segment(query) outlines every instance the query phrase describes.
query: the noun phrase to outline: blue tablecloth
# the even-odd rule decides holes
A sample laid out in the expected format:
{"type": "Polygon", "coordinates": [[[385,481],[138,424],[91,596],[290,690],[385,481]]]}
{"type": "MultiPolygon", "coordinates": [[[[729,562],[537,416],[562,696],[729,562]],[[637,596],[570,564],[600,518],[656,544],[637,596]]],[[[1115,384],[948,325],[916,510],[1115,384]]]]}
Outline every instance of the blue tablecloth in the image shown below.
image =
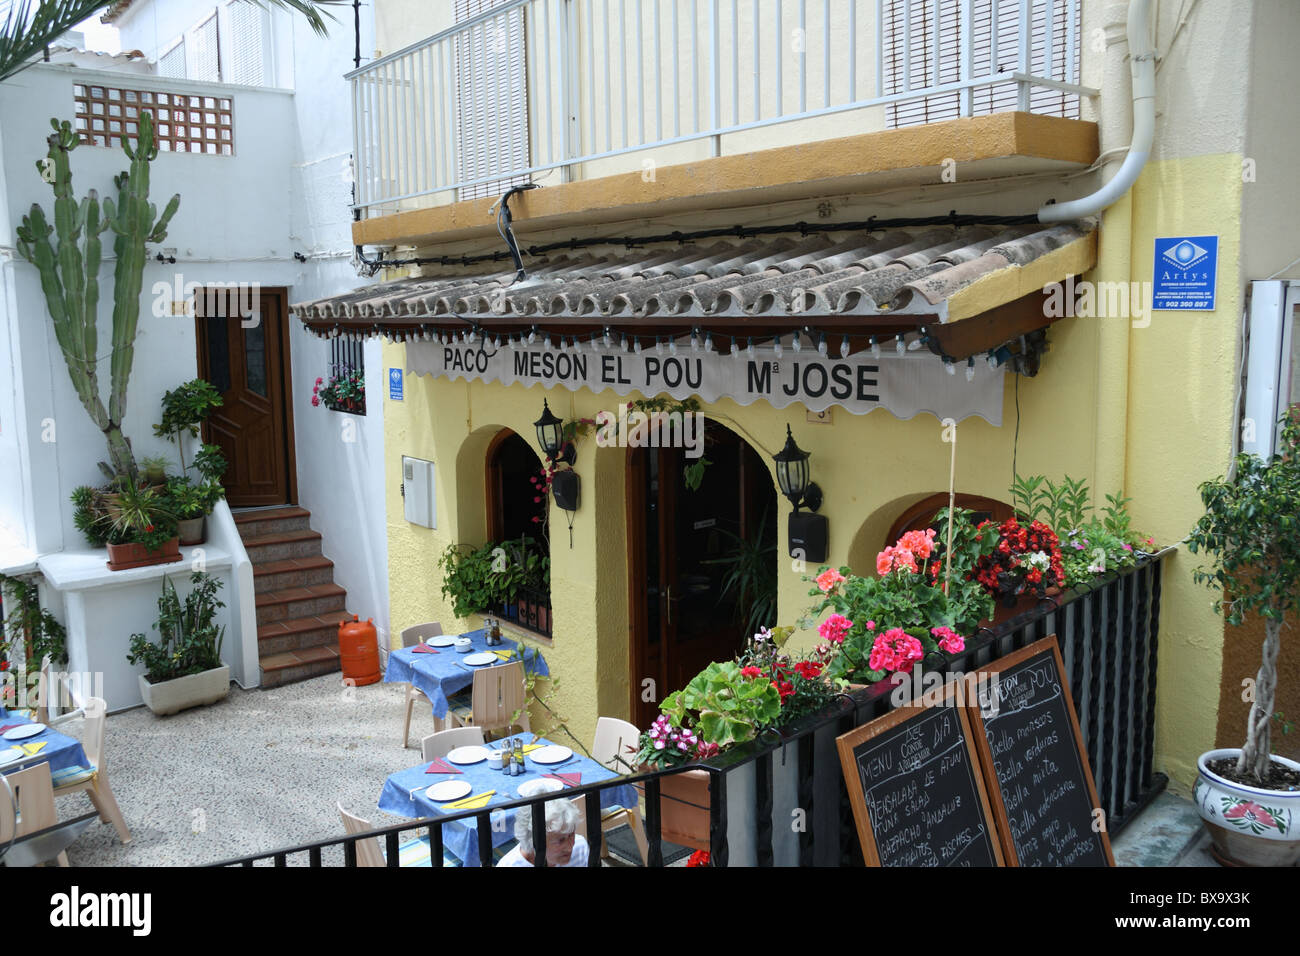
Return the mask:
{"type": "MultiPolygon", "coordinates": [[[[423,789],[413,794],[411,789],[450,780],[465,781],[473,788],[469,796],[491,790],[497,791],[484,809],[520,799],[518,788],[527,781],[537,779],[549,773],[582,773],[580,784],[584,785],[618,777],[619,775],[575,751],[575,757],[553,768],[538,764],[525,757],[526,775],[510,776],[490,768],[487,762],[458,767],[463,774],[427,774],[428,761],[390,775],[385,783],[378,807],[383,811],[411,818],[435,817],[456,812],[428,799],[423,789]]],[[[480,866],[475,817],[443,824],[444,847],[468,866],[480,866]]],[[[637,806],[638,794],[630,784],[604,789],[600,794],[602,809],[616,806],[631,807],[637,806]]],[[[500,846],[513,840],[516,809],[493,813],[493,847],[500,846]]],[[[492,741],[490,747],[504,746],[503,741],[492,741]]],[[[537,742],[543,746],[552,742],[540,737],[537,742]]],[[[517,735],[525,741],[531,740],[532,734],[517,735]]]]}
{"type": "MultiPolygon", "coordinates": [[[[48,728],[40,734],[18,741],[0,740],[0,750],[24,744],[46,743],[39,753],[5,765],[0,771],[7,773],[45,762],[49,764],[51,772],[78,765],[89,766],[82,744],[76,739],[48,728]]],[[[16,724],[29,724],[34,722],[23,715],[0,708],[0,727],[16,724]]]]}
{"type": "MultiPolygon", "coordinates": [[[[437,654],[417,653],[411,647],[389,652],[384,682],[411,683],[431,700],[433,716],[441,719],[447,715],[449,697],[471,686],[473,679],[472,668],[464,663],[465,654],[458,654],[452,647],[438,648],[437,654]]],[[[473,651],[510,651],[518,643],[503,637],[501,646],[489,647],[486,643],[486,630],[482,629],[460,635],[471,638],[473,651]]],[[[545,660],[537,649],[523,644],[525,667],[544,676],[550,675],[545,660]]]]}

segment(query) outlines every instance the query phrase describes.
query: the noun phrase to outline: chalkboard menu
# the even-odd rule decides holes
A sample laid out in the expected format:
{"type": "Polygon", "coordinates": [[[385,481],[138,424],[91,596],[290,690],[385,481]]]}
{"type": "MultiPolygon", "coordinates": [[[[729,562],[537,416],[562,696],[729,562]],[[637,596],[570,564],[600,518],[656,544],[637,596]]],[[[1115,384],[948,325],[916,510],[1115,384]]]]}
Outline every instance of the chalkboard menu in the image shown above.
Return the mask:
{"type": "Polygon", "coordinates": [[[989,706],[969,710],[986,781],[1008,865],[1056,867],[1115,865],[1105,829],[1093,829],[1099,804],[1055,636],[1034,643],[981,669],[981,677],[988,675],[989,706]]]}
{"type": "Polygon", "coordinates": [[[866,863],[871,866],[936,866],[971,867],[1002,865],[1002,856],[981,774],[970,722],[964,710],[956,704],[951,686],[942,701],[921,706],[905,706],[836,739],[866,863]]]}

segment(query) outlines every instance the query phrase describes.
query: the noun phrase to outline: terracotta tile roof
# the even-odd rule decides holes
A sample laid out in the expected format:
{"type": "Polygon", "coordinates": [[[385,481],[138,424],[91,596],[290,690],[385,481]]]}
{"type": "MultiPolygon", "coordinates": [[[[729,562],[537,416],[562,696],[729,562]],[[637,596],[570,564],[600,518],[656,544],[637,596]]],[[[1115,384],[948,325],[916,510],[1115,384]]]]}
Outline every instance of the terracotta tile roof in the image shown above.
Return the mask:
{"type": "Polygon", "coordinates": [[[292,306],[298,318],[308,323],[336,320],[371,323],[385,319],[516,316],[603,322],[654,317],[665,320],[731,316],[930,315],[945,320],[947,300],[976,281],[1032,262],[1057,249],[1090,236],[1093,223],[1046,226],[931,228],[926,230],[706,243],[599,255],[587,250],[530,261],[527,280],[515,283],[513,269],[402,279],[292,306]]]}

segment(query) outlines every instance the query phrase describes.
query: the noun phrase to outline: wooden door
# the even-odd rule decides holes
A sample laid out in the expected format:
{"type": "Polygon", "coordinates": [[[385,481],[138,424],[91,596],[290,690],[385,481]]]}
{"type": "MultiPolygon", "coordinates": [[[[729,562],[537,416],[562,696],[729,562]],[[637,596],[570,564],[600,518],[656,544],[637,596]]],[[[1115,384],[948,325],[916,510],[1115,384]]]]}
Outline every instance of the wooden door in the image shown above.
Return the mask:
{"type": "Polygon", "coordinates": [[[259,290],[253,295],[233,289],[210,289],[195,297],[199,375],[213,384],[223,397],[223,405],[212,414],[203,429],[203,441],[219,446],[229,465],[223,481],[231,507],[263,506],[291,503],[296,497],[294,474],[287,331],[286,298],[284,290],[259,290]]]}
{"type": "MultiPolygon", "coordinates": [[[[687,487],[684,472],[690,462],[681,448],[633,449],[628,456],[628,501],[630,605],[632,714],[639,727],[650,725],[664,696],[682,687],[711,661],[730,660],[743,646],[750,633],[745,622],[750,608],[740,608],[734,592],[723,596],[728,557],[738,548],[737,540],[758,535],[764,510],[775,511],[775,492],[769,475],[751,448],[730,430],[710,421],[706,435],[707,456],[711,463],[698,490],[687,487]],[[644,679],[654,679],[654,700],[644,700],[644,679]]],[[[773,517],[768,513],[763,537],[775,540],[773,517]]],[[[770,572],[775,579],[775,557],[770,572]]]]}

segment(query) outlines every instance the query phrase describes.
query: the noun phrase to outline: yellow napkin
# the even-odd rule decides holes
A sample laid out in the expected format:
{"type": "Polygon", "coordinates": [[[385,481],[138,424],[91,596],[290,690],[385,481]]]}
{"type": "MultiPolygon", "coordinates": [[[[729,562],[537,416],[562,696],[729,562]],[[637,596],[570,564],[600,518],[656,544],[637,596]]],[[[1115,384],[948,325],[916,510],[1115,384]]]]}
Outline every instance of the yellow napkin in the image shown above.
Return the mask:
{"type": "Polygon", "coordinates": [[[522,753],[527,754],[538,749],[542,749],[544,745],[538,744],[529,744],[522,747],[522,753]]]}
{"type": "Polygon", "coordinates": [[[48,742],[41,742],[39,743],[30,743],[21,745],[24,752],[29,756],[37,754],[45,747],[46,747],[48,742]]]}
{"type": "Polygon", "coordinates": [[[511,660],[514,656],[512,652],[502,651],[497,651],[492,652],[502,660],[511,660]]]}
{"type": "Polygon", "coordinates": [[[479,809],[486,805],[497,792],[493,790],[452,803],[445,805],[450,809],[456,810],[469,809],[479,809]]]}

